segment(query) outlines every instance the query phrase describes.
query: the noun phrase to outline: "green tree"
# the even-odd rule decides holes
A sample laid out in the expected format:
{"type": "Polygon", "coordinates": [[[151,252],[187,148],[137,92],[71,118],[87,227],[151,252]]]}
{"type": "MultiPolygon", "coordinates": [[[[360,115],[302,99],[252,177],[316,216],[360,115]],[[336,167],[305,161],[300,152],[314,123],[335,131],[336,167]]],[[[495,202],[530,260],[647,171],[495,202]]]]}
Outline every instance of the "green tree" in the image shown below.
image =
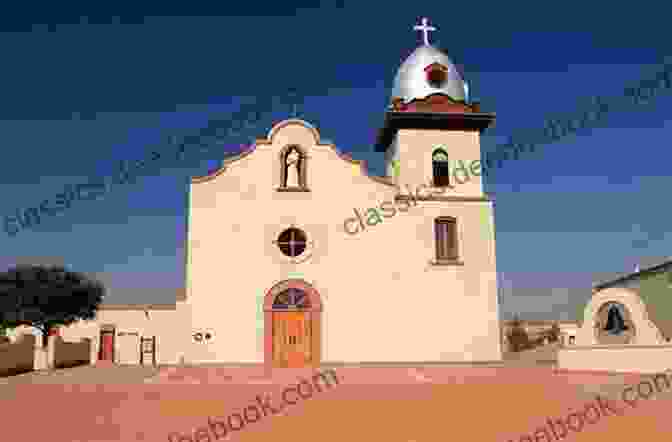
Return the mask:
{"type": "Polygon", "coordinates": [[[2,323],[0,323],[0,344],[9,342],[9,338],[7,336],[7,331],[9,328],[6,324],[2,323]]]}
{"type": "Polygon", "coordinates": [[[42,332],[44,346],[46,345],[49,332],[55,326],[68,325],[79,320],[94,319],[97,308],[105,295],[105,288],[101,283],[79,273],[69,271],[59,266],[48,267],[44,266],[25,265],[18,266],[0,274],[0,324],[11,328],[23,325],[35,327],[42,332]]]}

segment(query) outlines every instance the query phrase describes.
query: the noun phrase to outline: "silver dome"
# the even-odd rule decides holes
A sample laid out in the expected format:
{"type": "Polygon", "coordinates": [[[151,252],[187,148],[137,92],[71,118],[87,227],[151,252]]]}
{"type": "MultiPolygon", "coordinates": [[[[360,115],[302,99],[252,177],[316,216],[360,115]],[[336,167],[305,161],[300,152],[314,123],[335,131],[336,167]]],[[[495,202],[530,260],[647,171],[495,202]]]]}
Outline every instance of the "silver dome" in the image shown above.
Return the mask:
{"type": "Polygon", "coordinates": [[[454,65],[447,55],[430,45],[424,45],[419,47],[406,59],[397,72],[392,93],[392,98],[402,98],[405,104],[415,99],[421,99],[435,93],[442,93],[457,101],[465,101],[465,86],[462,78],[454,65]],[[427,80],[425,68],[434,63],[438,63],[448,68],[447,79],[439,88],[433,87],[427,80]]]}

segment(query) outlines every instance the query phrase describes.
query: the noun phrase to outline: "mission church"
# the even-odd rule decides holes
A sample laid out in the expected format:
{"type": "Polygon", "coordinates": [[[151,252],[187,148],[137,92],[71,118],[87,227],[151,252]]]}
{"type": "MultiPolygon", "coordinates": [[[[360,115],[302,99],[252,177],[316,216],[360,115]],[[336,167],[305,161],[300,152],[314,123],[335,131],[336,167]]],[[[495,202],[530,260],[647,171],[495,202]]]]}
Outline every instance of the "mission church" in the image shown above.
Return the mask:
{"type": "Polygon", "coordinates": [[[206,176],[192,178],[189,195],[185,288],[177,294],[174,305],[101,305],[95,320],[82,321],[60,330],[65,340],[92,337],[98,364],[255,363],[275,367],[315,366],[323,363],[466,362],[501,361],[493,208],[493,202],[484,194],[481,175],[457,185],[449,173],[452,164],[480,161],[480,133],[494,121],[494,114],[481,112],[479,104],[469,100],[467,84],[447,55],[429,43],[428,32],[436,29],[424,21],[413,29],[423,32],[423,43],[400,65],[375,150],[385,154],[386,176],[369,176],[364,162],[354,160],[320,137],[319,129],[300,119],[282,120],[248,150],[223,161],[221,168],[206,176]],[[354,236],[348,232],[354,207],[375,207],[382,199],[408,208],[404,213],[354,236]],[[427,193],[414,195],[412,208],[407,190],[423,185],[427,193]]]}

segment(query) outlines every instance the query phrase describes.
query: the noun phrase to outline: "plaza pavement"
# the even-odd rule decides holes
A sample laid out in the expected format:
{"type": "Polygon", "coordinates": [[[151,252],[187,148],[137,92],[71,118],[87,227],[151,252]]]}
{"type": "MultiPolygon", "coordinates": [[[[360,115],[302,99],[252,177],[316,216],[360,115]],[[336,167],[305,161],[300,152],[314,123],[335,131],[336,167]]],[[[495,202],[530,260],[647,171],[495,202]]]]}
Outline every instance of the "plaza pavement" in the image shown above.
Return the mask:
{"type": "MultiPolygon", "coordinates": [[[[559,372],[551,365],[523,364],[519,362],[498,366],[454,366],[444,365],[372,367],[334,366],[339,383],[275,415],[267,417],[231,434],[227,441],[353,441],[420,442],[456,440],[518,442],[520,436],[546,424],[546,419],[564,416],[594,399],[595,392],[611,398],[620,408],[619,396],[625,385],[639,382],[640,375],[571,373],[559,372]]],[[[4,379],[0,386],[1,440],[46,440],[57,442],[167,441],[170,431],[188,434],[191,429],[206,426],[208,417],[223,418],[253,403],[256,395],[270,394],[277,402],[282,390],[303,378],[309,379],[315,371],[308,369],[265,370],[262,366],[239,367],[211,365],[188,367],[79,367],[42,374],[33,373],[4,379]]],[[[640,401],[635,409],[625,409],[622,416],[611,416],[568,436],[563,441],[667,441],[672,433],[672,421],[668,417],[672,392],[658,394],[654,400],[640,401]]]]}

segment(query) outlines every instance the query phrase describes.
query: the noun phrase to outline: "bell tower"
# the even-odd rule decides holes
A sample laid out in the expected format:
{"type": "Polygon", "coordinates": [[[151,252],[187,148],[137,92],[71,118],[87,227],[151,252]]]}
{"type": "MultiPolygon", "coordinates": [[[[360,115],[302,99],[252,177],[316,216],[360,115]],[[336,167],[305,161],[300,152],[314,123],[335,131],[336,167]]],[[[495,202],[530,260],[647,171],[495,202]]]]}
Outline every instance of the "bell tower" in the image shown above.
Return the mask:
{"type": "MultiPolygon", "coordinates": [[[[387,174],[400,187],[395,201],[406,200],[411,192],[418,205],[407,225],[413,230],[408,232],[432,257],[424,277],[433,279],[432,287],[451,288],[446,292],[464,316],[463,329],[470,328],[469,336],[461,336],[453,324],[445,326],[446,335],[453,335],[453,349],[442,356],[446,361],[454,359],[492,361],[501,360],[501,336],[497,282],[494,211],[493,202],[484,194],[482,182],[480,134],[495,121],[495,114],[481,112],[479,104],[469,101],[469,91],[461,73],[444,52],[431,45],[425,33],[435,29],[424,20],[415,29],[424,32],[422,42],[401,65],[396,74],[389,107],[385,115],[384,125],[378,135],[376,150],[385,153],[387,174]]],[[[457,322],[459,314],[452,318],[457,322]]]]}
{"type": "Polygon", "coordinates": [[[422,44],[405,60],[397,71],[389,107],[385,116],[384,127],[380,130],[376,145],[376,151],[385,153],[386,175],[395,179],[402,189],[409,187],[415,189],[422,184],[440,188],[447,194],[459,196],[483,197],[480,162],[481,156],[480,133],[494,122],[495,114],[481,112],[479,103],[468,102],[468,87],[457,68],[445,53],[431,45],[427,32],[437,30],[424,19],[414,30],[423,31],[422,44]]]}

